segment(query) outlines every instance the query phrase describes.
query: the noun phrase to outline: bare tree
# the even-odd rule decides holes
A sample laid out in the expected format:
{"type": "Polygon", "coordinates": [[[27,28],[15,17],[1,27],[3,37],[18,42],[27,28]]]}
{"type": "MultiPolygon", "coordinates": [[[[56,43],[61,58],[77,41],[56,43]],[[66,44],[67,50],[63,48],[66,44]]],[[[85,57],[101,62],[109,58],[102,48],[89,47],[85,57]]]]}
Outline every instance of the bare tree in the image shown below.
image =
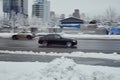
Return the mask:
{"type": "Polygon", "coordinates": [[[11,27],[12,25],[12,32],[15,32],[16,22],[16,17],[17,17],[15,12],[13,11],[11,11],[10,15],[10,19],[9,22],[11,27]]]}
{"type": "Polygon", "coordinates": [[[112,22],[116,19],[116,17],[117,13],[114,11],[116,10],[110,7],[106,10],[106,11],[105,15],[106,19],[112,22]]]}
{"type": "Polygon", "coordinates": [[[50,17],[50,21],[49,25],[52,27],[57,26],[55,25],[59,25],[60,16],[55,14],[54,16],[50,17]]]}
{"type": "Polygon", "coordinates": [[[49,28],[48,27],[48,26],[46,22],[43,22],[45,21],[41,18],[35,17],[36,16],[32,17],[33,18],[29,19],[29,25],[30,27],[34,27],[42,30],[43,29],[49,28]]]}
{"type": "Polygon", "coordinates": [[[22,28],[24,28],[28,26],[28,19],[27,15],[20,13],[19,13],[15,16],[17,16],[16,20],[17,18],[16,22],[16,26],[20,27],[25,26],[22,28]]]}
{"type": "Polygon", "coordinates": [[[0,27],[2,27],[4,19],[3,17],[0,17],[0,27]]]}

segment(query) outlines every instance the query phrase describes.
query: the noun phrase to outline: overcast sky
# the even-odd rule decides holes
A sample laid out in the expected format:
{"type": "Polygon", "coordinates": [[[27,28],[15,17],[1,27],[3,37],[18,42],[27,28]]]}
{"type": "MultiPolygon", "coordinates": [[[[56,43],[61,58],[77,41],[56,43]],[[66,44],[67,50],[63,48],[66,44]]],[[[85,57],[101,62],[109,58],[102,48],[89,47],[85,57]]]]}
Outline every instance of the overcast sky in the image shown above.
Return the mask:
{"type": "Polygon", "coordinates": [[[74,12],[74,9],[79,9],[80,11],[80,13],[84,13],[90,16],[101,15],[105,13],[106,9],[110,8],[109,7],[113,8],[116,12],[120,14],[120,0],[50,0],[51,4],[51,10],[55,11],[58,15],[59,14],[66,13],[64,14],[68,15],[74,12]]]}
{"type": "MultiPolygon", "coordinates": [[[[113,8],[116,12],[117,13],[120,15],[120,0],[50,0],[51,10],[56,12],[58,14],[63,14],[63,13],[67,15],[67,16],[73,13],[74,11],[74,9],[79,9],[80,11],[80,13],[84,13],[89,16],[92,17],[98,15],[103,15],[105,13],[106,9],[110,8],[109,7],[113,8]]],[[[0,8],[0,13],[2,10],[2,8],[0,8]]]]}

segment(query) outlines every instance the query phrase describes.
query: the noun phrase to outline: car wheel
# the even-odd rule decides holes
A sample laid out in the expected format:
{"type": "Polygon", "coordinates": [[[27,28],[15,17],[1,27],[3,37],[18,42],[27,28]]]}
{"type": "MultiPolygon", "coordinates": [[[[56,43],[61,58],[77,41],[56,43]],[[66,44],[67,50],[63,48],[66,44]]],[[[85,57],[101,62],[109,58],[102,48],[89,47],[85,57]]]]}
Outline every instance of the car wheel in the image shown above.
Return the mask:
{"type": "Polygon", "coordinates": [[[32,36],[28,35],[26,38],[29,40],[33,39],[32,38],[32,36]]]}
{"type": "Polygon", "coordinates": [[[47,41],[43,41],[42,45],[44,46],[48,46],[48,45],[47,41]]]}
{"type": "Polygon", "coordinates": [[[72,43],[71,42],[67,42],[66,45],[68,47],[72,47],[72,43]]]}
{"type": "Polygon", "coordinates": [[[18,39],[17,35],[13,35],[12,38],[13,40],[17,40],[18,39]]]}

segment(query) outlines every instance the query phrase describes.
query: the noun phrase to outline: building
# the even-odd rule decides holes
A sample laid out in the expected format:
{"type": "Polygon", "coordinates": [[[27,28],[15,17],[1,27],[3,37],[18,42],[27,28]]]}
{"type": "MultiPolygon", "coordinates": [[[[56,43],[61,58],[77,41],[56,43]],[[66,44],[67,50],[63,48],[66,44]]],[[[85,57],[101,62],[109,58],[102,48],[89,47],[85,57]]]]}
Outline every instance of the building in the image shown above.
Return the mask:
{"type": "Polygon", "coordinates": [[[32,14],[32,10],[30,9],[32,9],[32,5],[34,1],[35,0],[3,0],[3,10],[4,14],[8,14],[7,15],[11,16],[11,12],[14,11],[17,15],[17,13],[21,13],[27,15],[29,16],[27,17],[29,17],[33,16],[30,14],[32,14]]]}
{"type": "Polygon", "coordinates": [[[28,18],[32,18],[33,14],[32,16],[32,10],[33,12],[32,7],[32,6],[35,1],[36,0],[23,0],[24,2],[23,1],[24,5],[23,9],[24,8],[23,10],[24,14],[28,15],[28,18]]]}
{"type": "Polygon", "coordinates": [[[60,21],[62,23],[60,25],[63,29],[64,27],[71,28],[80,28],[80,25],[84,23],[84,21],[80,19],[72,17],[67,18],[60,21]]]}
{"type": "Polygon", "coordinates": [[[80,19],[80,16],[79,9],[75,9],[74,14],[73,12],[73,17],[80,19]]]}
{"type": "Polygon", "coordinates": [[[12,11],[17,12],[15,13],[23,12],[24,6],[24,1],[22,0],[3,0],[3,12],[8,13],[10,13],[12,11]]]}
{"type": "Polygon", "coordinates": [[[4,20],[5,18],[7,22],[4,23],[9,23],[7,24],[12,25],[14,24],[15,26],[15,22],[16,18],[15,20],[16,17],[13,17],[18,13],[23,14],[26,20],[25,19],[23,24],[28,24],[28,23],[27,19],[32,20],[34,15],[35,16],[38,18],[41,18],[45,23],[45,25],[49,23],[50,8],[50,2],[47,0],[2,0],[3,2],[2,1],[3,5],[3,10],[4,14],[3,12],[4,20]]]}
{"type": "Polygon", "coordinates": [[[60,19],[65,19],[65,14],[61,14],[60,17],[60,19]]]}
{"type": "Polygon", "coordinates": [[[32,15],[42,19],[46,22],[48,22],[50,17],[50,2],[46,0],[36,0],[34,4],[32,6],[33,12],[32,10],[32,15]]]}
{"type": "Polygon", "coordinates": [[[39,17],[37,18],[41,18],[45,21],[49,21],[50,11],[50,2],[46,0],[3,0],[3,12],[6,13],[7,13],[7,15],[11,16],[11,11],[14,11],[16,13],[21,13],[28,16],[28,18],[30,18],[34,16],[39,17]]]}
{"type": "Polygon", "coordinates": [[[83,24],[85,22],[83,20],[75,18],[76,17],[71,17],[64,19],[60,21],[62,25],[63,24],[83,24]]]}
{"type": "MultiPolygon", "coordinates": [[[[25,14],[24,11],[24,1],[22,0],[3,0],[3,7],[4,17],[7,17],[9,19],[13,18],[14,15],[18,13],[20,13],[25,14]]],[[[26,15],[27,15],[28,14],[26,14],[26,15]]]]}
{"type": "Polygon", "coordinates": [[[0,0],[0,17],[3,17],[3,0],[0,0]]]}

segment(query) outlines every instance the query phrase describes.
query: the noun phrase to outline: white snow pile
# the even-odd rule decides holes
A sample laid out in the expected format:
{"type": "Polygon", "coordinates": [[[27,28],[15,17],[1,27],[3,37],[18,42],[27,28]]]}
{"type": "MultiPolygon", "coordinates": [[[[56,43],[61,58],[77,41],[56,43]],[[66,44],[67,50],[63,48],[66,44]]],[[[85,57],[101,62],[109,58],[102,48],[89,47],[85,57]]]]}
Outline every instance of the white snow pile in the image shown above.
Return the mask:
{"type": "MultiPolygon", "coordinates": [[[[107,40],[111,39],[109,40],[114,39],[119,40],[120,39],[120,35],[95,35],[91,34],[93,35],[89,34],[73,34],[61,33],[57,33],[64,37],[70,38],[81,39],[109,39],[107,40]]],[[[0,33],[0,38],[11,38],[12,36],[13,35],[17,33],[0,33]]],[[[35,35],[39,35],[40,36],[49,34],[51,33],[38,33],[35,35]]]]}
{"type": "Polygon", "coordinates": [[[120,39],[120,35],[99,35],[93,34],[95,35],[91,34],[62,34],[63,37],[73,38],[78,39],[109,39],[107,40],[115,39],[118,40],[116,39],[120,39]]]}
{"type": "Polygon", "coordinates": [[[62,57],[63,58],[58,58],[49,63],[32,62],[0,62],[0,80],[120,80],[120,68],[98,66],[82,65],[76,64],[73,60],[62,57]]]}
{"type": "Polygon", "coordinates": [[[64,53],[50,52],[48,53],[44,52],[40,52],[26,51],[12,51],[4,50],[0,50],[0,54],[26,54],[39,55],[43,55],[56,56],[60,56],[73,57],[81,57],[92,58],[96,58],[109,59],[116,60],[120,60],[120,55],[115,52],[110,54],[111,53],[107,54],[109,53],[104,54],[106,53],[100,53],[90,52],[92,53],[88,52],[78,52],[64,53]]]}

